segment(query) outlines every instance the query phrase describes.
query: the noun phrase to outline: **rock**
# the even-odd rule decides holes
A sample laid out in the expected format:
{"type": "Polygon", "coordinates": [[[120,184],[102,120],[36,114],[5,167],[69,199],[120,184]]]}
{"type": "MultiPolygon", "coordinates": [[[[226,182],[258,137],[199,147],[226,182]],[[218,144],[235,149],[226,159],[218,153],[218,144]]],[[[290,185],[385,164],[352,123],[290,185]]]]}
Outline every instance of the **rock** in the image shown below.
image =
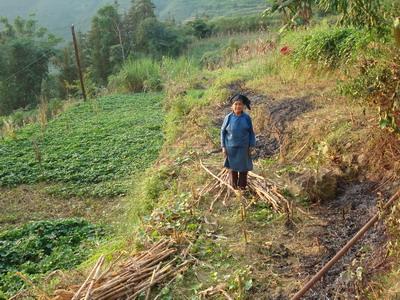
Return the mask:
{"type": "Polygon", "coordinates": [[[324,201],[328,201],[333,199],[336,197],[337,189],[337,178],[331,170],[327,169],[320,169],[317,176],[317,180],[315,190],[318,200],[324,201]]]}
{"type": "Polygon", "coordinates": [[[367,160],[367,158],[365,154],[360,154],[357,158],[357,163],[362,166],[363,164],[364,166],[367,160]]]}
{"type": "Polygon", "coordinates": [[[351,153],[343,155],[343,159],[342,159],[344,163],[347,163],[345,164],[350,165],[354,163],[355,162],[357,158],[355,154],[351,153]]]}
{"type": "Polygon", "coordinates": [[[306,171],[305,173],[292,177],[288,186],[291,192],[299,196],[307,197],[309,199],[314,202],[319,201],[328,201],[333,199],[336,197],[337,189],[337,174],[330,170],[325,168],[321,168],[318,172],[306,171]]]}
{"type": "Polygon", "coordinates": [[[54,293],[55,298],[54,296],[53,300],[71,300],[73,298],[74,294],[73,292],[65,290],[56,290],[54,293]]]}

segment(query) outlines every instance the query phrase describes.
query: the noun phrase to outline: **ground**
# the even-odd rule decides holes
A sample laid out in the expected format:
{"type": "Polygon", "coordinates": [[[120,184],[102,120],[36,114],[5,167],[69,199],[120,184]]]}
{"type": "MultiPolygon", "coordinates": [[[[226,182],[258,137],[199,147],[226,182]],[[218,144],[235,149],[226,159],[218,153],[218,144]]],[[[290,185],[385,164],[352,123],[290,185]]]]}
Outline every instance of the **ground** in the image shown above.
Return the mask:
{"type": "MultiPolygon", "coordinates": [[[[323,185],[333,180],[333,195],[327,195],[326,199],[307,199],[306,213],[297,210],[289,227],[285,216],[275,216],[265,207],[257,205],[249,209],[247,223],[249,243],[244,242],[238,204],[233,197],[225,208],[221,203],[217,205],[212,213],[208,212],[209,202],[203,203],[202,208],[208,223],[216,223],[209,229],[215,242],[227,250],[227,257],[231,257],[240,268],[248,269],[253,279],[253,285],[248,294],[247,299],[287,299],[297,291],[303,283],[318,271],[377,211],[379,185],[358,175],[361,167],[357,161],[357,156],[350,161],[343,155],[345,151],[352,152],[358,145],[357,137],[368,129],[363,121],[372,115],[363,116],[361,109],[354,105],[338,106],[343,99],[338,99],[336,103],[327,102],[334,92],[329,82],[313,84],[307,83],[307,87],[301,86],[302,82],[293,81],[288,91],[278,91],[266,88],[262,92],[250,89],[242,81],[225,86],[229,92],[241,91],[249,95],[253,102],[251,114],[255,124],[258,143],[256,154],[256,172],[287,186],[289,197],[300,205],[304,205],[302,198],[291,193],[291,184],[315,167],[328,169],[330,176],[315,184],[323,185]],[[318,152],[319,143],[329,148],[323,153],[318,152]],[[333,118],[322,123],[317,121],[321,116],[333,118]]],[[[387,267],[385,252],[387,237],[381,221],[335,265],[313,289],[309,291],[304,299],[357,299],[357,297],[366,297],[365,288],[369,278],[387,267]]],[[[224,115],[229,111],[229,105],[226,103],[212,109],[214,126],[220,126],[224,115]]],[[[222,156],[218,153],[207,157],[205,161],[214,165],[215,174],[222,156]]],[[[223,265],[214,268],[223,279],[227,267],[223,265]]]]}
{"type": "MultiPolygon", "coordinates": [[[[336,81],[341,75],[334,71],[298,70],[284,64],[278,64],[281,70],[258,74],[255,70],[258,64],[265,66],[264,57],[243,64],[214,71],[202,71],[197,87],[186,88],[184,78],[179,84],[179,94],[174,99],[167,90],[166,106],[170,106],[164,126],[166,140],[156,162],[130,184],[132,189],[123,199],[82,199],[71,197],[72,206],[64,210],[62,198],[54,198],[45,192],[40,185],[5,189],[0,203],[7,206],[0,223],[4,228],[31,220],[49,217],[81,216],[96,221],[124,223],[117,237],[99,248],[94,257],[106,254],[109,261],[128,256],[150,242],[166,236],[175,239],[178,248],[190,249],[190,255],[195,262],[188,271],[166,285],[152,291],[152,295],[162,295],[161,299],[199,299],[199,292],[220,284],[233,299],[288,299],[338,251],[378,210],[381,202],[391,194],[397,183],[390,180],[394,176],[379,176],[372,153],[390,138],[377,139],[376,114],[372,109],[363,107],[338,94],[336,81]],[[245,196],[256,201],[248,208],[246,219],[242,220],[240,203],[233,195],[225,205],[220,201],[210,210],[215,194],[198,197],[198,192],[212,179],[199,165],[200,158],[216,173],[221,169],[223,160],[219,143],[219,131],[223,118],[229,110],[228,97],[237,92],[244,92],[253,102],[251,114],[258,141],[255,156],[255,172],[276,183],[280,190],[293,204],[293,214],[276,213],[266,204],[247,194],[245,196]],[[25,207],[34,207],[32,211],[19,211],[13,200],[16,196],[25,207]]],[[[375,278],[390,268],[390,260],[387,256],[389,233],[381,221],[366,234],[307,294],[305,299],[378,299],[370,294],[375,278]]],[[[55,289],[66,289],[83,281],[93,258],[77,271],[70,272],[50,288],[44,285],[50,294],[55,289]]],[[[379,162],[386,162],[383,154],[379,162]]]]}

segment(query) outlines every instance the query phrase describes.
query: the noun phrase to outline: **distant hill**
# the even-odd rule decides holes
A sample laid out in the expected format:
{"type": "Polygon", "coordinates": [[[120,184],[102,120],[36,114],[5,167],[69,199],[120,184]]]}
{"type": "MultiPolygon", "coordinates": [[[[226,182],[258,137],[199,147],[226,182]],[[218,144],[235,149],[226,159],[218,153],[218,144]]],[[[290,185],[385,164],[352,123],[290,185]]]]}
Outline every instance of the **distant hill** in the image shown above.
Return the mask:
{"type": "MultiPolygon", "coordinates": [[[[73,22],[79,30],[85,31],[89,28],[91,18],[101,6],[115,2],[112,0],[11,0],[0,0],[0,16],[4,16],[11,19],[17,16],[26,17],[31,14],[35,14],[40,24],[48,28],[51,32],[68,39],[70,35],[70,26],[73,22]]],[[[207,15],[211,17],[218,16],[229,15],[248,14],[261,11],[266,7],[266,0],[163,0],[154,0],[157,10],[158,15],[163,19],[174,17],[178,21],[183,21],[201,15],[207,15]]],[[[129,7],[131,0],[119,0],[118,2],[123,10],[129,7]]]]}

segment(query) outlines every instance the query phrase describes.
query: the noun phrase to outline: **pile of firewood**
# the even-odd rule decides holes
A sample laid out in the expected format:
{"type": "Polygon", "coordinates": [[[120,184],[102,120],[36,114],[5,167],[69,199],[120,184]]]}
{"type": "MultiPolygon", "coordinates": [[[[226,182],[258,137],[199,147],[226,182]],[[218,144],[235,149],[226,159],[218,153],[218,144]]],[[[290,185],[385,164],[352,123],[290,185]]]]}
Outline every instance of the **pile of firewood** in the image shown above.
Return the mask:
{"type": "Polygon", "coordinates": [[[73,296],[72,300],[95,300],[132,299],[136,299],[141,295],[146,295],[146,299],[150,299],[150,289],[157,284],[159,284],[169,278],[174,278],[180,273],[186,270],[190,262],[186,259],[183,263],[177,264],[177,258],[172,258],[178,249],[171,247],[171,242],[167,240],[163,240],[153,246],[148,250],[137,254],[124,263],[117,266],[112,265],[102,272],[101,269],[105,258],[101,256],[85,281],[79,289],[73,296]]]}
{"type": "Polygon", "coordinates": [[[279,188],[276,184],[269,180],[252,172],[248,172],[248,192],[253,196],[254,200],[250,201],[245,198],[245,193],[235,190],[230,183],[230,177],[229,170],[225,168],[221,170],[218,174],[215,174],[200,161],[201,167],[209,174],[213,177],[213,180],[203,187],[203,189],[198,193],[200,198],[205,195],[211,193],[215,195],[210,207],[211,212],[215,203],[222,199],[224,206],[231,195],[238,195],[239,192],[242,200],[247,203],[247,207],[254,203],[254,202],[261,201],[268,203],[275,212],[291,214],[292,209],[291,204],[280,192],[279,188]]]}

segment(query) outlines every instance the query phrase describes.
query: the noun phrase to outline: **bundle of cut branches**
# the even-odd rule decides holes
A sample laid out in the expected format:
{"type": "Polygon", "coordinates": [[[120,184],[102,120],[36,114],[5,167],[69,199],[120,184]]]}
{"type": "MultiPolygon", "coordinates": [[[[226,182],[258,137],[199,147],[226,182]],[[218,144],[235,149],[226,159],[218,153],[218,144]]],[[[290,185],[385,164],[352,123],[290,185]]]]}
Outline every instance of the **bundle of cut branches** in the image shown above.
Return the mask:
{"type": "Polygon", "coordinates": [[[176,262],[177,258],[172,255],[177,253],[177,249],[171,247],[171,241],[167,240],[163,240],[152,246],[149,250],[138,253],[126,262],[117,266],[112,265],[101,273],[101,268],[104,262],[104,256],[100,257],[96,264],[85,281],[73,297],[72,300],[86,300],[90,299],[95,300],[132,299],[136,299],[141,295],[146,294],[146,299],[149,299],[151,287],[164,281],[168,278],[173,278],[180,273],[186,270],[190,262],[187,260],[180,264],[176,262]]]}
{"type": "MultiPolygon", "coordinates": [[[[291,204],[280,192],[279,186],[270,180],[263,177],[252,172],[248,172],[248,192],[253,195],[256,200],[254,201],[249,201],[241,195],[248,204],[248,206],[257,201],[262,201],[268,203],[274,211],[278,212],[291,214],[291,204]]],[[[213,177],[213,180],[203,187],[203,189],[199,192],[199,196],[201,197],[209,193],[216,194],[210,206],[210,211],[212,211],[215,204],[218,200],[223,199],[223,204],[225,204],[227,199],[229,198],[232,193],[237,195],[238,191],[233,188],[230,182],[230,175],[228,169],[224,168],[217,174],[214,173],[200,161],[201,167],[209,174],[213,177]]]]}

